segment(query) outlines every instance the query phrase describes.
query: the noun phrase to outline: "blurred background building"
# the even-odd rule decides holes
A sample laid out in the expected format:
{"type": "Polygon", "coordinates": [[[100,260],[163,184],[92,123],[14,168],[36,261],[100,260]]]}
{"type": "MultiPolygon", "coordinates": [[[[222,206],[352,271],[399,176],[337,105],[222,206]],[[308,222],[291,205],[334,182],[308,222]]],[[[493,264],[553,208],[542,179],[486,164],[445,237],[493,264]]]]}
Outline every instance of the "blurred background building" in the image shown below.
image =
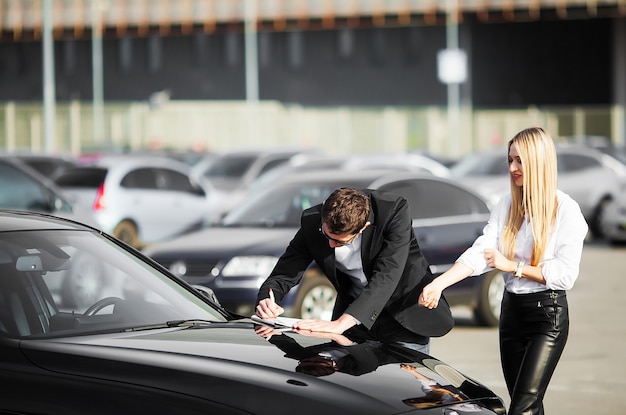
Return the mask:
{"type": "Polygon", "coordinates": [[[93,149],[164,147],[182,149],[197,148],[221,150],[244,146],[279,145],[319,147],[331,153],[399,151],[419,148],[454,156],[503,143],[520,129],[535,124],[546,126],[556,136],[601,136],[620,144],[626,140],[626,0],[0,0],[0,148],[79,153],[93,149]]]}

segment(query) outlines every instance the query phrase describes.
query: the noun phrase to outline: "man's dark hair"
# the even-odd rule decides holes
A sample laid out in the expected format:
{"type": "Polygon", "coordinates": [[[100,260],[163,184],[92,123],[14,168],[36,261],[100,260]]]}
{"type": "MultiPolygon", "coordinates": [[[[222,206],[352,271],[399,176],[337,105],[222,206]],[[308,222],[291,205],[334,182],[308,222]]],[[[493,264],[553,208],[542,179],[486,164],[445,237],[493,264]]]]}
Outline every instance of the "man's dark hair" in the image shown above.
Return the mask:
{"type": "Polygon", "coordinates": [[[353,188],[339,188],[332,193],[324,202],[322,208],[322,222],[325,223],[331,233],[339,235],[348,234],[356,234],[365,226],[370,214],[370,198],[363,192],[353,188]]]}

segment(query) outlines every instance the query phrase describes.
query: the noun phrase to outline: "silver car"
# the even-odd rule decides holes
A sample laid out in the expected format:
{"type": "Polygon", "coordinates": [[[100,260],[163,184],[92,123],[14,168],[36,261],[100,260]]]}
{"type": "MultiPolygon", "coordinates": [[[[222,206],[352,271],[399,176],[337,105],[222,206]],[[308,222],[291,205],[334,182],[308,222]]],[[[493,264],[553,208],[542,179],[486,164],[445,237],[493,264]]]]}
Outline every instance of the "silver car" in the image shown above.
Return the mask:
{"type": "Polygon", "coordinates": [[[183,163],[164,157],[120,155],[105,157],[93,164],[66,169],[54,177],[56,184],[77,204],[92,210],[98,227],[108,233],[136,248],[141,248],[147,244],[161,242],[187,232],[201,228],[207,223],[207,214],[211,201],[209,192],[190,177],[190,168],[183,163]]]}
{"type": "MultiPolygon", "coordinates": [[[[626,189],[626,166],[613,157],[587,146],[559,144],[557,148],[558,168],[559,174],[558,187],[577,201],[590,227],[592,235],[599,238],[603,237],[601,219],[606,207],[626,189]]],[[[492,207],[510,188],[510,182],[508,170],[507,153],[505,148],[499,148],[478,152],[465,157],[451,168],[452,177],[461,183],[477,191],[487,198],[492,207]]]]}

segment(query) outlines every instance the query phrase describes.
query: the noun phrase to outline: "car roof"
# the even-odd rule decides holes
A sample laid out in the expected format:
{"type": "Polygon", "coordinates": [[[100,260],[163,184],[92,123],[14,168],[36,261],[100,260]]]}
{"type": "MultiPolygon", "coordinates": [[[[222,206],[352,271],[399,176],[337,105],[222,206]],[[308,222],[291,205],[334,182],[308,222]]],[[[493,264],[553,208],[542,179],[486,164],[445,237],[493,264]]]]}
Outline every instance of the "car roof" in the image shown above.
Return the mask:
{"type": "Polygon", "coordinates": [[[41,213],[11,210],[0,210],[0,232],[14,231],[33,230],[45,229],[49,230],[53,229],[70,230],[87,230],[89,228],[77,222],[41,213]]]}
{"type": "Polygon", "coordinates": [[[92,166],[97,166],[111,168],[116,168],[125,169],[144,166],[153,167],[165,167],[172,168],[187,172],[190,171],[189,166],[182,162],[162,155],[140,155],[125,154],[121,155],[111,155],[105,156],[93,163],[87,165],[92,166]]]}
{"type": "MultiPolygon", "coordinates": [[[[358,181],[373,182],[379,178],[399,174],[397,170],[387,169],[375,169],[353,170],[347,170],[339,168],[309,171],[294,172],[284,177],[276,179],[274,185],[287,185],[291,183],[312,182],[322,183],[326,182],[328,183],[335,182],[339,180],[352,181],[358,181]]],[[[437,177],[427,173],[411,172],[407,172],[406,175],[417,176],[427,178],[437,177]]]]}

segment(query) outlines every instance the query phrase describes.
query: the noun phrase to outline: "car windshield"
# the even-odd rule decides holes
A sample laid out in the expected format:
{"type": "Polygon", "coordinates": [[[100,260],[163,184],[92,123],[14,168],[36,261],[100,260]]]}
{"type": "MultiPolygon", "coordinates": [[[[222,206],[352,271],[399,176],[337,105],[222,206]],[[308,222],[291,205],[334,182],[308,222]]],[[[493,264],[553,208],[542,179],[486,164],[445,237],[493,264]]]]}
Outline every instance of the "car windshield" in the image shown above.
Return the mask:
{"type": "Polygon", "coordinates": [[[364,180],[338,181],[334,182],[318,183],[298,182],[274,186],[251,197],[248,202],[233,210],[224,219],[221,225],[228,226],[275,227],[299,227],[302,211],[322,202],[332,191],[341,186],[349,186],[359,188],[365,187],[368,183],[364,180]]]}
{"type": "Polygon", "coordinates": [[[148,262],[95,232],[72,230],[30,230],[0,233],[0,336],[19,338],[66,336],[108,331],[120,331],[174,326],[182,320],[225,321],[225,317],[190,288],[165,274],[148,262]]]}

